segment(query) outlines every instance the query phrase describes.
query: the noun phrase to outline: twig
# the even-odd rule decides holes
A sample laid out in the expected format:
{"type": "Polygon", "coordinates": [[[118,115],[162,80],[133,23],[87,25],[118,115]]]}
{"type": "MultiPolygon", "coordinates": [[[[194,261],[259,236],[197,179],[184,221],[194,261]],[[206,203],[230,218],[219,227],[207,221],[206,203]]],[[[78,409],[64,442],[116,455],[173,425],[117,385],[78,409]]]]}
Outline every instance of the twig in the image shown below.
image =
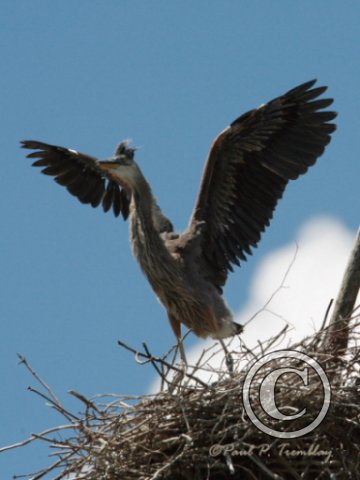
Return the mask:
{"type": "Polygon", "coordinates": [[[92,409],[98,413],[100,413],[100,412],[94,403],[81,394],[73,390],[69,390],[69,392],[67,392],[76,398],[81,401],[86,405],[88,409],[92,409]]]}
{"type": "Polygon", "coordinates": [[[251,316],[249,320],[245,322],[244,327],[257,317],[262,311],[265,311],[272,301],[281,290],[285,288],[285,283],[290,272],[296,260],[299,248],[297,242],[296,245],[295,251],[290,263],[287,268],[284,275],[283,276],[281,283],[276,289],[270,296],[263,306],[256,313],[251,316]]]}
{"type": "Polygon", "coordinates": [[[257,455],[253,455],[249,457],[268,477],[274,480],[283,480],[285,479],[281,476],[271,471],[260,459],[257,455]]]}
{"type": "Polygon", "coordinates": [[[44,437],[49,434],[52,433],[56,433],[65,430],[72,430],[76,429],[77,425],[71,424],[69,425],[65,425],[52,428],[49,429],[42,432],[38,434],[33,434],[27,439],[17,443],[0,448],[0,453],[17,448],[25,446],[38,439],[38,437],[44,437]]]}
{"type": "Polygon", "coordinates": [[[185,443],[184,449],[170,461],[157,470],[154,475],[151,476],[150,480],[156,480],[160,478],[161,478],[162,473],[167,470],[179,460],[185,453],[186,444],[185,443]]]}
{"type": "Polygon", "coordinates": [[[29,363],[24,355],[23,355],[19,353],[18,352],[19,364],[23,364],[30,372],[34,377],[44,388],[48,393],[53,400],[53,402],[57,404],[57,405],[61,405],[61,402],[52,390],[42,379],[29,363]]]}
{"type": "MultiPolygon", "coordinates": [[[[197,377],[190,373],[184,372],[184,370],[176,366],[171,364],[165,360],[159,357],[155,357],[151,354],[144,353],[137,350],[129,346],[125,343],[119,340],[118,341],[118,345],[133,353],[138,357],[141,357],[152,363],[152,362],[156,362],[162,364],[168,368],[193,380],[200,384],[203,387],[207,389],[212,387],[207,384],[197,377]]],[[[171,383],[170,381],[167,383],[171,383]]]]}
{"type": "Polygon", "coordinates": [[[68,420],[74,422],[72,421],[78,422],[79,418],[64,408],[61,403],[56,402],[51,398],[42,392],[41,392],[33,387],[29,386],[27,391],[29,391],[36,394],[46,400],[55,410],[59,412],[68,419],[68,420]]]}

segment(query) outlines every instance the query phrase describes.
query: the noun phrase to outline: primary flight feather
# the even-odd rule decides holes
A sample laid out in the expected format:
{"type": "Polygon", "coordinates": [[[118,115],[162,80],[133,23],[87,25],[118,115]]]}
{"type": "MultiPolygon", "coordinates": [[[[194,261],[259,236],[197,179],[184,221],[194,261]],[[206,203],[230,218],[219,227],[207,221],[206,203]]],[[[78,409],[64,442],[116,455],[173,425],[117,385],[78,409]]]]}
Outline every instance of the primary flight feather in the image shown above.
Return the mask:
{"type": "Polygon", "coordinates": [[[162,213],[152,193],[151,188],[134,159],[134,150],[125,142],[120,143],[112,157],[102,161],[77,151],[32,140],[22,141],[22,148],[34,150],[28,157],[37,159],[32,165],[42,168],[42,173],[55,177],[56,182],[63,186],[83,203],[96,207],[101,204],[105,212],[112,209],[116,217],[121,213],[125,220],[130,217],[131,238],[134,254],[154,291],[166,309],[172,327],[177,338],[181,339],[181,324],[184,324],[200,337],[226,338],[242,332],[242,326],[235,323],[222,295],[222,290],[229,272],[249,255],[260,239],[262,233],[269,224],[278,201],[282,196],[287,183],[305,173],[323,153],[336,127],[331,121],[336,117],[336,112],[325,109],[333,103],[333,99],[319,98],[327,87],[314,87],[316,80],[297,86],[283,95],[239,117],[215,139],[206,162],[198,198],[187,230],[181,234],[174,233],[172,224],[162,213]]]}

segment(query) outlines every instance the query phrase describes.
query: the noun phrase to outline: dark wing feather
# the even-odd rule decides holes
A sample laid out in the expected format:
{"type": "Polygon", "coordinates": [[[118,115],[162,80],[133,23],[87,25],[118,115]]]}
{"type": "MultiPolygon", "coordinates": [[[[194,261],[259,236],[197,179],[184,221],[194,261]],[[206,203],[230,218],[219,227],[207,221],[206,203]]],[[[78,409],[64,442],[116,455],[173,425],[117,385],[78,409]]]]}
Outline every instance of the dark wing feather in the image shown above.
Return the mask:
{"type": "Polygon", "coordinates": [[[219,135],[212,146],[203,176],[199,195],[190,224],[189,231],[201,222],[205,222],[202,232],[201,244],[202,266],[206,269],[208,278],[221,289],[233,264],[239,264],[239,260],[245,260],[259,241],[261,234],[269,224],[278,201],[282,196],[288,181],[296,179],[310,167],[324,151],[336,126],[330,123],[336,116],[335,112],[322,110],[332,104],[333,99],[316,99],[325,92],[326,87],[312,88],[316,80],[303,84],[268,103],[241,116],[219,135]]]}
{"type": "Polygon", "coordinates": [[[42,173],[55,177],[55,181],[61,185],[65,186],[70,193],[79,199],[82,203],[89,204],[94,208],[98,206],[102,203],[104,211],[107,212],[112,206],[115,217],[122,213],[125,219],[127,218],[130,200],[128,195],[121,194],[125,193],[117,183],[107,178],[107,174],[105,170],[101,168],[101,163],[95,158],[70,149],[52,145],[37,141],[27,140],[21,142],[23,148],[36,150],[27,155],[28,158],[36,158],[32,166],[42,167],[42,173]]]}

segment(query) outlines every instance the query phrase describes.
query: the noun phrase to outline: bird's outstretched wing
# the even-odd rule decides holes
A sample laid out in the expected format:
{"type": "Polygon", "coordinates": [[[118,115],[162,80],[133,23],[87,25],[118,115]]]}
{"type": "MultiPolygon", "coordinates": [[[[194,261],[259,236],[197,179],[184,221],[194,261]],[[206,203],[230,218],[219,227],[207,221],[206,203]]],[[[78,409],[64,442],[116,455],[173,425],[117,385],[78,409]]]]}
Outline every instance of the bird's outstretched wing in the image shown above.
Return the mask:
{"type": "Polygon", "coordinates": [[[74,150],[52,145],[37,141],[29,140],[21,141],[22,148],[30,149],[35,151],[27,155],[28,158],[33,158],[38,159],[32,165],[38,167],[43,167],[42,172],[47,175],[54,176],[57,183],[66,187],[69,192],[80,200],[83,204],[89,204],[93,207],[98,207],[101,203],[105,212],[112,208],[116,217],[121,213],[125,220],[129,214],[129,197],[126,191],[113,181],[107,177],[106,171],[101,168],[101,163],[95,158],[74,150]]]}
{"type": "Polygon", "coordinates": [[[313,88],[316,79],[303,84],[268,103],[246,113],[237,119],[217,137],[211,148],[202,179],[199,196],[190,223],[190,229],[199,222],[205,222],[201,240],[201,255],[208,268],[210,278],[221,289],[233,264],[239,265],[259,242],[261,234],[268,225],[278,201],[282,196],[287,183],[305,173],[323,152],[337,126],[329,122],[337,116],[335,112],[322,110],[333,103],[333,99],[317,99],[328,87],[313,88]]]}

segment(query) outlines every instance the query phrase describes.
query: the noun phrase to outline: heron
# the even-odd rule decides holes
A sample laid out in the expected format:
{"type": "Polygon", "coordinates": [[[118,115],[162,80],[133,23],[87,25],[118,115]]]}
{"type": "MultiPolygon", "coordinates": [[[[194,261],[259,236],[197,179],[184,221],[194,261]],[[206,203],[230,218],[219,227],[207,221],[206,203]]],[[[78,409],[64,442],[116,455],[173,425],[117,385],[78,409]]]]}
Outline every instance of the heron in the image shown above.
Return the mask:
{"type": "Polygon", "coordinates": [[[22,140],[22,148],[34,150],[26,156],[35,160],[33,166],[42,168],[42,173],[51,176],[81,202],[97,208],[101,204],[105,213],[112,209],[114,214],[130,220],[130,234],[133,253],[156,295],[166,310],[170,324],[177,339],[182,360],[186,362],[180,326],[184,325],[199,337],[218,339],[224,345],[223,340],[241,333],[244,327],[234,321],[233,315],[224,298],[223,291],[229,272],[246,260],[258,244],[262,234],[272,218],[274,210],[288,183],[306,172],[323,153],[336,127],[331,121],[337,116],[336,111],[324,110],[333,103],[333,99],[320,97],[327,90],[326,86],[315,86],[316,80],[311,80],[296,87],[267,103],[240,116],[219,134],[212,145],[204,168],[198,197],[187,228],[181,235],[175,231],[171,222],[162,212],[148,182],[134,158],[135,150],[127,141],[120,142],[111,158],[101,160],[75,150],[32,140],[22,140]]]}

